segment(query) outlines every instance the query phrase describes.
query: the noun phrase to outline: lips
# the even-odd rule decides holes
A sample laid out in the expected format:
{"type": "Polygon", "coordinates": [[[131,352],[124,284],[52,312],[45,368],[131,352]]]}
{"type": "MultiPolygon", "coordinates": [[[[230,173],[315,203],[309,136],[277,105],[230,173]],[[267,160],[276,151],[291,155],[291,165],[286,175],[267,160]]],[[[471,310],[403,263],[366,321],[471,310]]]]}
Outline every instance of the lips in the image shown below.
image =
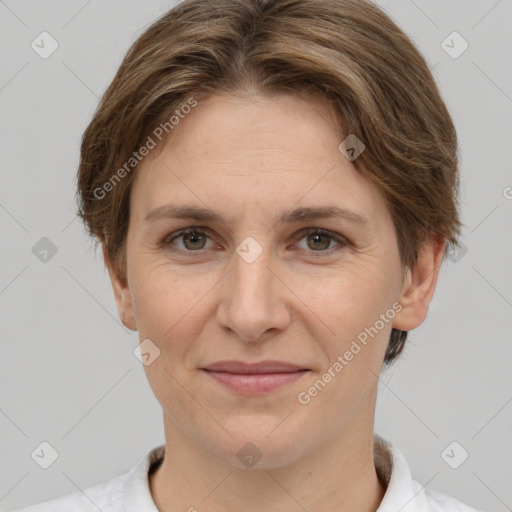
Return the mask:
{"type": "Polygon", "coordinates": [[[220,361],[212,364],[202,369],[207,375],[213,378],[216,382],[233,391],[246,395],[266,393],[291,383],[297,380],[309,371],[309,369],[290,363],[281,361],[270,361],[268,360],[257,363],[248,363],[240,361],[220,361]]]}
{"type": "Polygon", "coordinates": [[[220,361],[207,366],[203,369],[210,371],[224,372],[238,374],[263,374],[286,373],[301,371],[308,369],[303,367],[289,363],[280,361],[272,361],[268,360],[257,363],[247,363],[240,361],[220,361]]]}

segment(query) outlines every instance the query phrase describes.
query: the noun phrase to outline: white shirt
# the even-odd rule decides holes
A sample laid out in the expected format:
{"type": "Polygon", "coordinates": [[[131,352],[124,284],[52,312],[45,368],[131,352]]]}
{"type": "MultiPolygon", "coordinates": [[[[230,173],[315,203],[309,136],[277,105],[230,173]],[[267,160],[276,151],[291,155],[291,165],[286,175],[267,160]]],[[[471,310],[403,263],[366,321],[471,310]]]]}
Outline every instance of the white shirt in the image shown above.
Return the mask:
{"type": "MultiPolygon", "coordinates": [[[[166,445],[160,445],[143,456],[131,470],[124,474],[115,477],[105,482],[65,496],[11,512],[98,512],[98,508],[103,512],[159,512],[152,498],[149,486],[148,471],[153,472],[163,459],[166,445]]],[[[403,455],[395,446],[375,435],[375,465],[380,478],[387,482],[387,489],[377,512],[478,512],[477,510],[453,498],[424,487],[413,479],[408,465],[403,455]]]]}

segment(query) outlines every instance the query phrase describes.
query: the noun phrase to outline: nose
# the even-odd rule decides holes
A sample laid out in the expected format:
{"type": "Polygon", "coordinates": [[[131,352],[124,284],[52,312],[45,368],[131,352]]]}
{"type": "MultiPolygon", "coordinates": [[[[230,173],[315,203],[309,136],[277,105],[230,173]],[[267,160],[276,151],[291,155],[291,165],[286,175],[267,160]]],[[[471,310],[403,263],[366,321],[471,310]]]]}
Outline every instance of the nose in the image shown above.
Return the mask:
{"type": "Polygon", "coordinates": [[[287,298],[291,295],[279,274],[273,268],[271,253],[265,249],[254,261],[246,260],[237,253],[233,253],[233,265],[224,280],[220,291],[222,295],[217,310],[217,318],[220,325],[224,328],[234,332],[241,341],[250,342],[260,341],[285,329],[290,324],[290,315],[287,298]]]}

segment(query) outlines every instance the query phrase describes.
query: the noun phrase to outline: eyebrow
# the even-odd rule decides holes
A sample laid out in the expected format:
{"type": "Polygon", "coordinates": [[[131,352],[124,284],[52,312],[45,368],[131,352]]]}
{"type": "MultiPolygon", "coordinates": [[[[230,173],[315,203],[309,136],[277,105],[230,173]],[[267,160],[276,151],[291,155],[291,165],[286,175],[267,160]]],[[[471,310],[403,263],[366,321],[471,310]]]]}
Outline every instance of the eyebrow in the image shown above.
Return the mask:
{"type": "MultiPolygon", "coordinates": [[[[369,220],[365,217],[353,211],[335,206],[327,206],[323,207],[300,207],[283,214],[278,223],[287,224],[297,223],[303,221],[332,218],[343,219],[361,227],[369,226],[369,220]]],[[[144,224],[163,219],[191,219],[197,221],[225,222],[222,216],[210,209],[186,205],[164,205],[154,209],[148,213],[144,220],[144,224]]]]}

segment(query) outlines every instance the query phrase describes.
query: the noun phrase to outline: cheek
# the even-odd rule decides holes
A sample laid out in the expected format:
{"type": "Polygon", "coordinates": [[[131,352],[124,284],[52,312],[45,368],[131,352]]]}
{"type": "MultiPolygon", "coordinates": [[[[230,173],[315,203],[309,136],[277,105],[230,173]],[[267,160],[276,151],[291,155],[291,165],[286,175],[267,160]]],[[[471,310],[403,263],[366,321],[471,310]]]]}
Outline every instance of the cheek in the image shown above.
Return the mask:
{"type": "Polygon", "coordinates": [[[187,422],[185,411],[190,407],[190,397],[183,389],[183,383],[187,382],[189,366],[187,362],[191,350],[202,329],[202,324],[198,314],[203,315],[208,296],[204,296],[205,290],[198,294],[201,279],[188,276],[181,276],[174,271],[170,272],[168,266],[161,265],[152,267],[151,263],[140,267],[146,269],[134,276],[134,311],[141,340],[148,338],[160,349],[159,356],[149,365],[144,367],[148,381],[156,397],[166,413],[178,424],[187,422]]]}
{"type": "MultiPolygon", "coordinates": [[[[358,390],[363,393],[373,385],[375,377],[372,373],[379,374],[391,331],[395,311],[392,306],[396,299],[394,291],[395,287],[393,273],[383,272],[368,265],[364,268],[345,269],[339,272],[335,279],[316,280],[315,286],[309,285],[303,289],[310,311],[307,315],[310,333],[322,347],[326,357],[325,362],[326,370],[341,356],[343,369],[339,367],[330,370],[338,375],[343,374],[343,378],[333,379],[336,383],[331,387],[331,393],[340,386],[358,390]]],[[[328,398],[329,392],[323,398],[328,398]]]]}
{"type": "Polygon", "coordinates": [[[352,267],[346,266],[322,276],[316,275],[313,279],[297,278],[292,286],[301,300],[314,312],[338,333],[342,334],[354,326],[362,326],[369,321],[373,323],[384,310],[391,306],[394,295],[391,275],[369,265],[353,265],[352,267]]]}
{"type": "Polygon", "coordinates": [[[324,365],[311,381],[303,391],[307,393],[311,390],[312,396],[310,412],[340,427],[374,391],[390,335],[394,310],[392,306],[394,301],[392,282],[389,275],[367,269],[364,273],[354,272],[345,272],[338,276],[336,280],[326,280],[323,288],[325,293],[320,293],[318,287],[311,287],[307,292],[310,298],[309,306],[316,314],[308,313],[310,331],[325,354],[324,365]],[[318,318],[329,328],[320,330],[318,318]],[[325,404],[331,404],[328,408],[325,404]]]}
{"type": "Polygon", "coordinates": [[[132,298],[134,311],[141,340],[145,337],[153,339],[156,344],[163,347],[175,355],[191,345],[191,340],[199,336],[205,318],[213,313],[211,297],[208,293],[215,285],[219,278],[210,273],[184,273],[171,267],[168,262],[156,265],[148,262],[140,266],[133,276],[133,289],[132,298]]]}

